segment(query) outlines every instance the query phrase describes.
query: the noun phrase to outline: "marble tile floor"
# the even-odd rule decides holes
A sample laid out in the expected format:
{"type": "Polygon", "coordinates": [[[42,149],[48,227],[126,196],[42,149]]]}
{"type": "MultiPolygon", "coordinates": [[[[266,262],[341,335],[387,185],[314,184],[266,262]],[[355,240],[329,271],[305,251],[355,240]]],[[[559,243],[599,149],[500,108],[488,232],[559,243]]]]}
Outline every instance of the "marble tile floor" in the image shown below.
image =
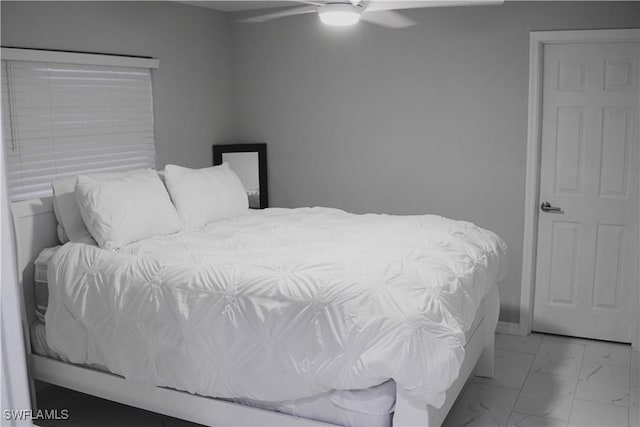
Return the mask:
{"type": "MultiPolygon", "coordinates": [[[[639,378],[640,354],[627,345],[541,334],[535,334],[525,337],[496,334],[496,369],[494,379],[474,377],[466,386],[444,423],[445,427],[499,426],[572,427],[594,426],[603,427],[640,427],[639,378]]],[[[49,386],[38,391],[38,401],[41,409],[68,408],[71,417],[65,421],[38,421],[41,427],[129,427],[197,427],[198,425],[96,398],[54,386],[49,386]]]]}
{"type": "Polygon", "coordinates": [[[575,427],[591,426],[604,427],[640,427],[640,410],[638,382],[640,375],[638,369],[640,354],[628,345],[534,333],[527,337],[496,334],[495,376],[491,379],[475,377],[467,384],[444,423],[446,427],[496,426],[575,427]]]}

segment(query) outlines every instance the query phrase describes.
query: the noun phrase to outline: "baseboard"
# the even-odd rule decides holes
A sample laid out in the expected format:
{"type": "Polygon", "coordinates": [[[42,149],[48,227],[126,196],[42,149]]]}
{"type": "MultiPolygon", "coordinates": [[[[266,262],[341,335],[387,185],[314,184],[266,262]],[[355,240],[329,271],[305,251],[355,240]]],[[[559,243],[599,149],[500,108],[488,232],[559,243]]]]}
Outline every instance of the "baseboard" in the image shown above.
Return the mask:
{"type": "Polygon", "coordinates": [[[514,335],[520,335],[520,326],[518,323],[499,321],[496,328],[496,332],[501,334],[514,335]]]}

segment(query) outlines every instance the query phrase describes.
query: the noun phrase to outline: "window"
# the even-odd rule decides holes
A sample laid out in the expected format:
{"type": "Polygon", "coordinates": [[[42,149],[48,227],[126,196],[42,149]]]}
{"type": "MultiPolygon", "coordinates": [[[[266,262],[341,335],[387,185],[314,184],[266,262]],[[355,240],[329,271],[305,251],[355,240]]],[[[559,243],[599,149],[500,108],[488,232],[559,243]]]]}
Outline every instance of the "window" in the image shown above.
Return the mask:
{"type": "Polygon", "coordinates": [[[158,61],[153,59],[2,48],[2,132],[6,163],[9,195],[13,201],[47,196],[51,194],[51,181],[58,177],[94,172],[155,167],[155,147],[153,125],[153,107],[150,68],[158,67],[158,61]]]}

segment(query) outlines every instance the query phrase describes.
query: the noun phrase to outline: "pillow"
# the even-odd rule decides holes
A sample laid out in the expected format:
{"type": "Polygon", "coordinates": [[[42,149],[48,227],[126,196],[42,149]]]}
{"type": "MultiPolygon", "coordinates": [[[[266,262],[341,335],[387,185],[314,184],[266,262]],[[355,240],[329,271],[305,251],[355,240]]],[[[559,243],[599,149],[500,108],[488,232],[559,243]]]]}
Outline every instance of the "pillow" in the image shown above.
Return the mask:
{"type": "MultiPolygon", "coordinates": [[[[68,241],[95,244],[94,240],[84,224],[76,198],[75,189],[77,180],[77,176],[70,176],[57,179],[52,182],[53,192],[53,201],[54,213],[59,224],[58,233],[59,239],[62,244],[68,241]]],[[[108,173],[91,174],[92,177],[108,178],[120,176],[126,173],[120,172],[106,172],[108,173]]]]}
{"type": "Polygon", "coordinates": [[[117,249],[130,243],[147,238],[175,233],[182,229],[182,224],[165,188],[156,172],[147,168],[114,178],[99,178],[88,176],[78,176],[76,187],[76,196],[82,218],[91,234],[101,248],[110,249],[117,249]]]}
{"type": "MultiPolygon", "coordinates": [[[[95,241],[83,221],[76,197],[75,189],[77,181],[77,175],[57,179],[52,182],[53,192],[53,201],[54,213],[58,222],[58,235],[61,243],[65,243],[69,241],[91,244],[95,245],[95,241]]],[[[107,172],[97,173],[86,175],[97,179],[114,178],[126,175],[136,171],[129,171],[123,172],[107,172]]]]}
{"type": "Polygon", "coordinates": [[[57,226],[57,233],[58,239],[60,243],[64,244],[70,241],[63,227],[59,224],[57,226]]]}
{"type": "MultiPolygon", "coordinates": [[[[55,218],[56,216],[57,224],[57,229],[56,229],[59,242],[62,244],[69,242],[69,239],[62,224],[61,219],[61,215],[59,209],[57,205],[55,193],[52,198],[52,202],[54,213],[55,218]]],[[[53,187],[53,182],[52,185],[53,187]]]]}
{"type": "Polygon", "coordinates": [[[197,227],[211,222],[233,217],[244,214],[248,212],[248,200],[246,192],[238,176],[231,170],[227,164],[223,163],[223,165],[200,169],[191,169],[169,164],[165,168],[165,183],[171,197],[182,220],[188,227],[197,227]]]}

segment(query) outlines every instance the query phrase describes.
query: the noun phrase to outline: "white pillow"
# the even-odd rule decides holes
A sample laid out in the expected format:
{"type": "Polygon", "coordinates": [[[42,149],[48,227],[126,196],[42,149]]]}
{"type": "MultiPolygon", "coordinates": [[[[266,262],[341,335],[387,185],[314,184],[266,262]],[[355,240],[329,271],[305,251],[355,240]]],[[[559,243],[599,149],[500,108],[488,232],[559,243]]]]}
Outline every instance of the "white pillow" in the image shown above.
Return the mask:
{"type": "Polygon", "coordinates": [[[165,188],[155,171],[148,169],[113,178],[99,178],[79,175],[76,186],[76,196],[82,217],[89,231],[100,247],[108,249],[117,249],[130,243],[147,238],[175,233],[182,229],[182,224],[165,188]]]}
{"type": "Polygon", "coordinates": [[[62,244],[64,244],[70,241],[67,235],[63,226],[62,227],[61,215],[57,206],[56,198],[54,193],[52,200],[53,208],[57,223],[57,229],[56,229],[59,242],[62,244]]]}
{"type": "MultiPolygon", "coordinates": [[[[59,178],[52,182],[53,192],[53,201],[54,213],[58,222],[58,236],[61,243],[65,243],[69,241],[91,244],[95,245],[96,243],[86,226],[82,218],[75,191],[78,176],[72,176],[59,178]]],[[[85,175],[98,179],[105,179],[114,178],[131,174],[140,170],[129,171],[109,172],[96,173],[85,175]]],[[[157,171],[160,176],[162,171],[157,171]]]]}
{"type": "Polygon", "coordinates": [[[223,163],[223,165],[200,169],[191,169],[169,164],[165,168],[165,183],[171,197],[182,220],[188,227],[197,227],[212,222],[248,213],[248,200],[246,192],[240,180],[227,164],[223,163]]]}
{"type": "MultiPolygon", "coordinates": [[[[71,176],[69,177],[59,178],[52,182],[53,192],[53,199],[54,213],[58,222],[58,236],[62,244],[68,241],[95,244],[94,240],[84,224],[76,198],[75,189],[77,180],[77,176],[71,176]]],[[[110,178],[120,176],[127,173],[119,172],[105,172],[107,173],[91,174],[90,176],[97,178],[110,178]]]]}

